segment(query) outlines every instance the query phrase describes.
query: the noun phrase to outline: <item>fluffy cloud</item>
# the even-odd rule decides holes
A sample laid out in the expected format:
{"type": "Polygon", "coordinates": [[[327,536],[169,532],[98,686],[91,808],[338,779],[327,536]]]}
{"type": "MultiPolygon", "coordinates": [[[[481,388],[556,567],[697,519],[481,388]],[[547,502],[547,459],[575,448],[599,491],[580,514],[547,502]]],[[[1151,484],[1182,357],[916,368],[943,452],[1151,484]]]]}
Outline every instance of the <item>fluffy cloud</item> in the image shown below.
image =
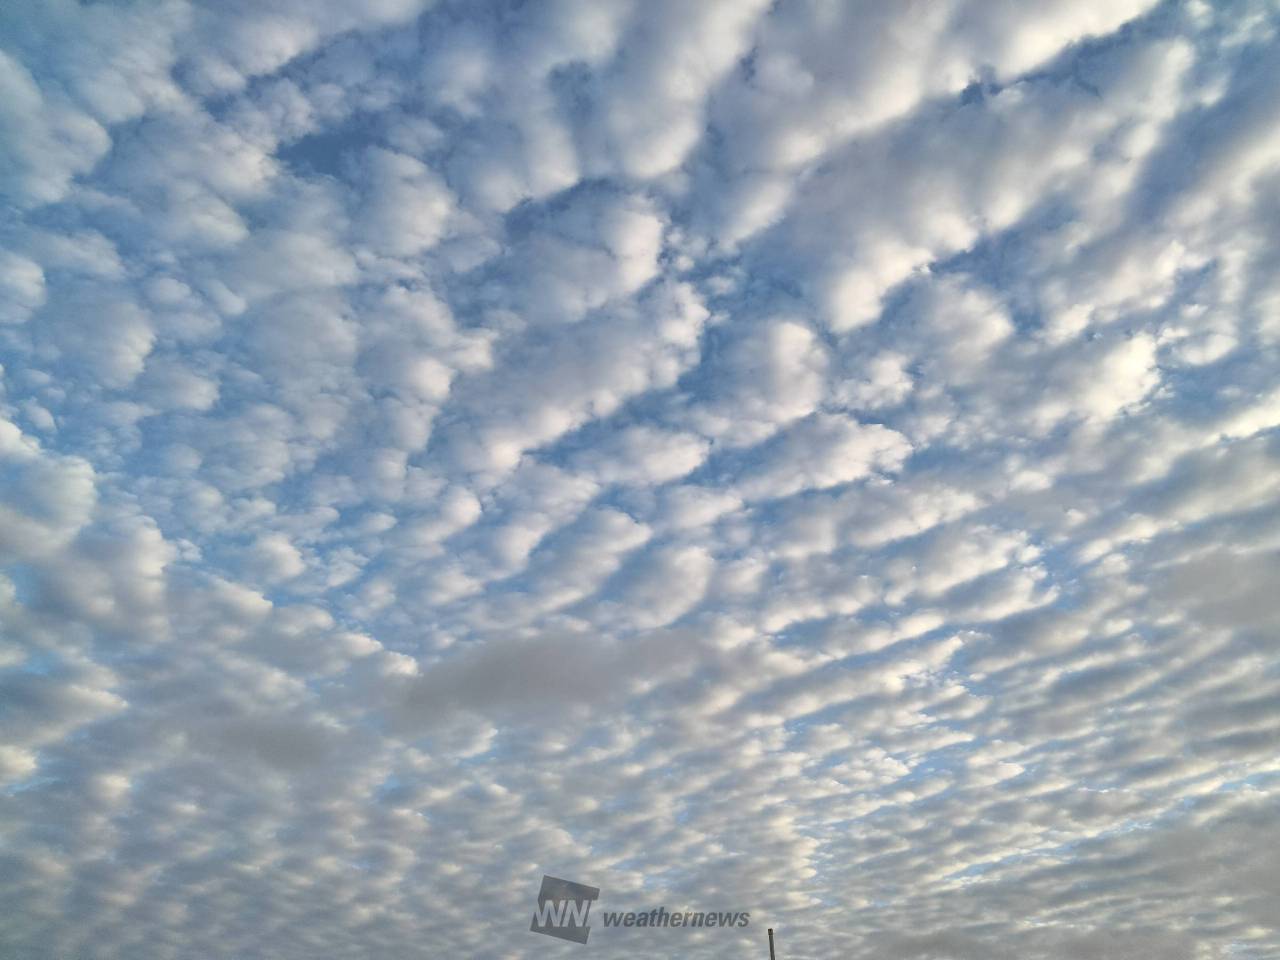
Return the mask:
{"type": "Polygon", "coordinates": [[[593,930],[601,956],[751,954],[772,925],[786,957],[1263,960],[1280,954],[1276,922],[1280,715],[1274,638],[1280,626],[1280,286],[1276,282],[1280,22],[1272,3],[941,0],[935,3],[565,0],[92,4],[56,0],[0,7],[0,416],[0,950],[6,959],[381,958],[420,952],[514,959],[544,952],[527,925],[542,872],[600,885],[608,907],[750,909],[752,926],[721,931],[593,930]]]}

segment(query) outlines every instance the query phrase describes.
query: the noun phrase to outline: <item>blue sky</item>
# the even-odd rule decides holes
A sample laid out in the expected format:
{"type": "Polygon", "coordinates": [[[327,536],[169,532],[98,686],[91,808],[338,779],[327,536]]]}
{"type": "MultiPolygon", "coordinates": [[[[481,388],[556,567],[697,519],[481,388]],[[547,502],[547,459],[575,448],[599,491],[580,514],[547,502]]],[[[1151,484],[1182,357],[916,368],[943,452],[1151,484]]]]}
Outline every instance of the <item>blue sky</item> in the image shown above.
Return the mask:
{"type": "Polygon", "coordinates": [[[1280,578],[1280,12],[1274,2],[718,0],[108,2],[18,1],[0,10],[0,954],[18,960],[403,960],[415,957],[533,958],[572,949],[607,958],[747,956],[775,926],[786,958],[1259,960],[1277,956],[1280,578]],[[725,931],[600,929],[583,948],[527,931],[543,873],[601,888],[601,909],[750,910],[752,926],[725,931]]]}

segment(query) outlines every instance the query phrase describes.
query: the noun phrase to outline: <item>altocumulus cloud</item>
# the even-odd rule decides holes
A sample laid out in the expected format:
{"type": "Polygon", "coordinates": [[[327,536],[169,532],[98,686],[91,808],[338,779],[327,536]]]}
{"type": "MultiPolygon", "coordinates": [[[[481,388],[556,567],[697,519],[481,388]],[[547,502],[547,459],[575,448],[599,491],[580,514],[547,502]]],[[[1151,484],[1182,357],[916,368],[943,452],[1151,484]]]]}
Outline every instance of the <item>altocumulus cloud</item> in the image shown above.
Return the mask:
{"type": "Polygon", "coordinates": [[[748,930],[599,931],[589,947],[599,957],[757,955],[759,926],[780,928],[785,957],[1266,960],[1280,956],[1280,757],[1280,71],[1280,10],[1269,0],[941,0],[929,3],[708,0],[93,2],[17,0],[0,5],[0,950],[6,960],[382,960],[418,957],[537,958],[550,947],[527,926],[543,872],[599,886],[611,910],[666,905],[752,912],[748,930]]]}

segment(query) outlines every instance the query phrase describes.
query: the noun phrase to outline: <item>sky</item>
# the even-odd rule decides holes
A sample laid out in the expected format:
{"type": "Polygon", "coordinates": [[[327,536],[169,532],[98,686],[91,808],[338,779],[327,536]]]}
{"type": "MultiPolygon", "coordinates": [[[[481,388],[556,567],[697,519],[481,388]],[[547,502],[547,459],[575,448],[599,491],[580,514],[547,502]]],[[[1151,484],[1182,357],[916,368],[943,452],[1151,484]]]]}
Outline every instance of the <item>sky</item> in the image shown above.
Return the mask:
{"type": "Polygon", "coordinates": [[[1275,960],[1280,945],[1280,78],[1280,6],[1273,0],[363,0],[11,0],[0,5],[0,955],[7,960],[492,960],[763,957],[770,926],[785,960],[1275,960]],[[726,930],[604,929],[597,919],[586,947],[529,932],[543,874],[600,888],[599,910],[749,910],[750,926],[726,930]]]}

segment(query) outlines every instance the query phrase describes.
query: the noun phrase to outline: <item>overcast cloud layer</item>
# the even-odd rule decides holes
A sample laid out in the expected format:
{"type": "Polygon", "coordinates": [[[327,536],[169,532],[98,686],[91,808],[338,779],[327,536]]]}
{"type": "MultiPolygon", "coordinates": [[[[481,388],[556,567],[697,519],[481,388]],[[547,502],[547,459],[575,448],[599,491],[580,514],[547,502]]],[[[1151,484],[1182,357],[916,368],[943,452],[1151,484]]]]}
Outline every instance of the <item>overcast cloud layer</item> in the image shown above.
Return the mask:
{"type": "Polygon", "coordinates": [[[10,960],[359,960],[762,956],[764,926],[777,927],[784,960],[1274,960],[1280,956],[1280,589],[1280,6],[1270,0],[929,0],[541,0],[529,2],[282,0],[0,3],[0,956],[10,960]],[[594,930],[586,948],[528,932],[543,872],[601,887],[600,909],[749,909],[745,931],[594,930]]]}

